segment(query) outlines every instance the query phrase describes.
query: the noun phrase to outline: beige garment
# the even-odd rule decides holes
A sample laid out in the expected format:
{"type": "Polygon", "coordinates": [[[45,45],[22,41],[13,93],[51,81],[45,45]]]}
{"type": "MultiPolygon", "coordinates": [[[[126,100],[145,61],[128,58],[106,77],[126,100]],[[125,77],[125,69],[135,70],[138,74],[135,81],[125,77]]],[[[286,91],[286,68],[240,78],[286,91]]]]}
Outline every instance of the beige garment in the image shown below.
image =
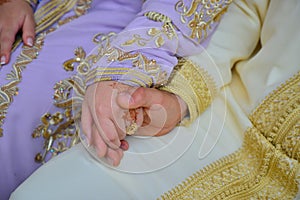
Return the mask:
{"type": "MultiPolygon", "coordinates": [[[[269,182],[275,178],[268,179],[269,175],[259,173],[255,169],[261,165],[250,165],[253,161],[245,162],[245,155],[262,155],[253,163],[257,163],[267,157],[259,151],[266,149],[280,156],[273,159],[282,161],[276,163],[269,168],[263,168],[272,170],[281,164],[285,165],[283,169],[291,166],[292,192],[285,196],[288,200],[295,197],[295,179],[299,163],[297,160],[284,154],[267,141],[265,137],[269,132],[261,134],[259,118],[265,113],[256,112],[248,118],[250,114],[270,92],[290,78],[300,70],[300,36],[300,27],[298,23],[300,16],[300,2],[296,0],[285,1],[279,0],[268,1],[264,0],[236,0],[230,7],[213,37],[206,51],[190,59],[206,70],[215,79],[219,92],[210,108],[188,128],[175,129],[173,132],[154,141],[138,143],[133,138],[131,145],[132,151],[125,154],[124,158],[118,169],[112,169],[104,166],[89,156],[80,145],[52,160],[38,170],[13,193],[11,199],[100,199],[154,199],[177,185],[193,173],[208,166],[205,170],[214,174],[216,169],[221,170],[213,178],[202,172],[196,173],[185,186],[195,182],[195,186],[179,187],[168,196],[174,198],[173,194],[190,199],[210,199],[199,194],[209,195],[227,183],[237,181],[231,177],[247,179],[247,173],[254,171],[254,176],[259,175],[257,181],[262,180],[264,184],[247,194],[247,186],[237,184],[229,187],[238,188],[233,191],[225,191],[224,196],[214,196],[222,198],[235,199],[234,192],[242,192],[244,199],[270,198],[283,195],[285,190],[272,190],[272,186],[278,184],[269,182]],[[157,147],[173,139],[175,146],[169,145],[169,151],[150,157],[144,155],[136,158],[134,153],[157,147]],[[214,165],[209,164],[235,151],[230,160],[239,158],[241,162],[240,168],[227,168],[230,172],[221,169],[227,159],[219,161],[214,165]],[[191,145],[182,153],[175,154],[181,143],[186,142],[185,138],[193,138],[191,145]],[[246,147],[253,146],[241,152],[237,150],[241,145],[246,132],[246,147]],[[201,181],[192,182],[199,177],[210,177],[201,181]],[[167,159],[176,154],[177,158],[172,162],[167,159]],[[165,163],[164,167],[160,168],[156,163],[165,163]],[[176,140],[176,136],[185,136],[176,140]],[[138,169],[140,173],[131,173],[138,169]],[[260,175],[266,178],[260,180],[260,175]],[[237,153],[244,156],[237,157],[237,153]],[[68,169],[66,174],[63,169],[68,169]],[[151,167],[157,167],[151,171],[151,167]]],[[[289,135],[299,147],[299,128],[295,125],[295,135],[289,135]]],[[[299,85],[296,81],[293,93],[296,99],[299,85]]],[[[283,170],[275,173],[279,174],[283,172],[291,173],[283,170]]],[[[267,101],[267,105],[272,106],[271,101],[267,101]]],[[[261,166],[270,166],[267,159],[266,164],[261,166]]],[[[287,185],[283,180],[280,184],[287,185]]],[[[287,97],[283,95],[282,102],[287,97]]],[[[271,123],[273,119],[271,114],[271,123]]],[[[289,90],[288,86],[285,91],[289,90]]]]}

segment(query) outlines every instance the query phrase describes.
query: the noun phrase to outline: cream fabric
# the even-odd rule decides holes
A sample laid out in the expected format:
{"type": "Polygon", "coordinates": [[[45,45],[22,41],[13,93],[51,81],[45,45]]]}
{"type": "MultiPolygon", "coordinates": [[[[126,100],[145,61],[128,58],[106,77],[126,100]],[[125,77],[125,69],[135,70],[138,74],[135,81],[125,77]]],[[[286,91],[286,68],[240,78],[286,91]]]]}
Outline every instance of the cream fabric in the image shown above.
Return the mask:
{"type": "Polygon", "coordinates": [[[11,199],[141,199],[155,199],[175,186],[198,170],[226,155],[236,150],[241,146],[244,132],[251,124],[247,116],[269,93],[298,71],[300,70],[300,28],[298,21],[300,17],[300,1],[296,0],[285,1],[279,0],[236,0],[230,7],[213,37],[206,51],[201,54],[190,58],[204,68],[215,78],[220,91],[210,108],[204,113],[189,128],[179,127],[164,137],[145,139],[131,137],[129,141],[131,148],[125,155],[119,169],[113,169],[103,165],[89,154],[84,147],[80,144],[48,162],[38,170],[29,178],[12,194],[11,199]],[[159,153],[155,154],[157,148],[159,153]]]}

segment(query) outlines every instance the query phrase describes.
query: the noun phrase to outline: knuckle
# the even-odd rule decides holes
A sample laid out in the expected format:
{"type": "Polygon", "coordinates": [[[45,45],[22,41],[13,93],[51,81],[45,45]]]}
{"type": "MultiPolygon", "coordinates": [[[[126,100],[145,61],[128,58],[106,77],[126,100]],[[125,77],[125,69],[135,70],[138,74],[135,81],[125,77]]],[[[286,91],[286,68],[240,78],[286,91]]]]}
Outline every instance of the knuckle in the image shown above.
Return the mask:
{"type": "Polygon", "coordinates": [[[141,88],[137,88],[135,92],[132,94],[132,98],[137,102],[140,102],[144,99],[146,95],[145,88],[139,87],[141,88]]]}
{"type": "Polygon", "coordinates": [[[4,47],[8,48],[6,47],[10,46],[8,45],[14,42],[14,35],[12,34],[3,33],[2,35],[1,33],[1,39],[0,37],[1,42],[1,46],[4,47]]]}

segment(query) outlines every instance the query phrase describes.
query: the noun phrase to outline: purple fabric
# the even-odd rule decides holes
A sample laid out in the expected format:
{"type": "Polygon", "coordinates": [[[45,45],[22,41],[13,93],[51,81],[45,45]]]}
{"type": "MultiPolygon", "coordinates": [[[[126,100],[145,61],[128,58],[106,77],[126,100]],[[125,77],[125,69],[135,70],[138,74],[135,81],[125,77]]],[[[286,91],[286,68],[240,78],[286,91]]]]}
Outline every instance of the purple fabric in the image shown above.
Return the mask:
{"type": "MultiPolygon", "coordinates": [[[[202,46],[206,41],[201,41],[202,44],[196,42],[189,38],[190,31],[185,24],[181,24],[179,13],[175,11],[175,5],[179,0],[147,0],[142,9],[143,0],[94,0],[88,13],[73,21],[64,25],[53,32],[47,35],[42,48],[37,59],[33,60],[22,72],[23,79],[19,86],[19,94],[13,98],[13,101],[9,107],[5,122],[3,126],[4,132],[4,136],[0,138],[0,161],[1,165],[0,176],[0,199],[7,199],[10,193],[40,165],[34,162],[35,153],[40,152],[43,147],[43,141],[40,139],[33,139],[31,136],[32,132],[40,123],[41,116],[53,108],[53,102],[52,97],[54,93],[53,86],[57,81],[67,78],[71,75],[63,69],[62,63],[67,60],[74,57],[74,49],[80,46],[84,48],[86,53],[93,52],[95,45],[92,41],[93,36],[98,33],[122,32],[114,38],[113,46],[127,52],[134,53],[136,52],[141,53],[149,59],[155,59],[158,64],[165,70],[168,78],[177,62],[176,56],[185,56],[194,54],[202,50],[202,46]],[[177,28],[176,33],[177,37],[172,39],[164,36],[165,42],[161,48],[157,48],[154,41],[143,47],[137,45],[129,46],[123,46],[124,41],[131,38],[135,34],[139,34],[143,37],[147,37],[147,31],[151,28],[162,29],[163,22],[155,22],[144,17],[143,14],[148,11],[157,11],[171,18],[177,28]]],[[[21,46],[12,54],[11,62],[3,67],[2,71],[0,71],[0,87],[9,82],[5,77],[12,70],[12,65],[21,51],[21,46]]],[[[110,62],[110,67],[133,69],[132,63],[128,61],[122,62],[110,62]]],[[[135,77],[121,77],[115,74],[111,74],[112,78],[118,80],[124,78],[124,83],[135,77]]],[[[43,5],[51,0],[42,0],[38,6],[37,10],[43,5]]],[[[102,62],[107,64],[107,58],[103,57],[98,64],[102,62]]],[[[73,15],[73,11],[66,14],[64,17],[73,15]]],[[[145,75],[155,79],[152,75],[145,73],[145,75]]],[[[213,32],[212,28],[209,34],[213,32]]],[[[102,65],[94,65],[97,67],[102,65]]]]}
{"type": "MultiPolygon", "coordinates": [[[[13,101],[9,107],[3,128],[4,130],[4,136],[0,138],[0,163],[1,167],[0,174],[0,199],[8,199],[10,193],[40,165],[34,162],[35,154],[41,151],[43,144],[41,139],[33,139],[31,136],[32,132],[40,123],[40,118],[43,114],[52,109],[52,105],[53,101],[52,97],[54,93],[53,87],[55,83],[70,76],[62,67],[62,63],[67,60],[74,57],[74,49],[81,46],[85,49],[87,53],[93,49],[95,45],[92,41],[93,36],[98,33],[107,33],[111,31],[119,32],[131,21],[136,14],[141,9],[142,1],[114,0],[95,0],[87,14],[69,23],[62,26],[55,31],[47,35],[42,49],[37,59],[33,60],[22,72],[23,78],[22,82],[18,85],[19,89],[19,94],[14,97],[13,101]]],[[[0,74],[0,87],[9,82],[5,76],[11,71],[13,62],[20,53],[21,46],[13,54],[10,63],[2,67],[0,74]]],[[[41,5],[47,2],[42,0],[41,5]]],[[[72,16],[72,13],[67,14],[72,16]]]]}
{"type": "MultiPolygon", "coordinates": [[[[144,56],[149,60],[155,60],[161,71],[155,73],[145,70],[145,68],[139,68],[131,64],[132,60],[118,61],[110,61],[109,56],[103,56],[93,67],[93,69],[98,68],[99,75],[88,81],[88,85],[89,85],[103,78],[103,73],[105,74],[105,78],[109,77],[113,80],[118,80],[129,85],[137,86],[152,87],[165,83],[168,79],[174,67],[177,63],[177,56],[182,57],[194,55],[200,53],[207,44],[211,35],[214,31],[218,23],[209,24],[210,28],[207,28],[207,37],[197,38],[191,38],[192,29],[188,26],[189,22],[194,19],[197,15],[186,16],[186,23],[181,22],[181,15],[178,10],[175,9],[179,0],[148,0],[143,5],[142,9],[137,15],[135,19],[127,25],[125,29],[120,32],[117,36],[111,39],[112,46],[132,55],[138,53],[142,56],[144,56]],[[156,12],[164,15],[170,18],[175,26],[174,29],[176,35],[172,38],[167,37],[165,33],[160,35],[164,40],[163,46],[158,46],[155,42],[157,37],[151,38],[149,35],[149,30],[154,29],[161,31],[164,24],[163,22],[158,22],[148,19],[144,14],[148,12],[156,12]],[[141,38],[147,44],[141,45],[135,42],[130,45],[124,45],[125,42],[131,40],[136,37],[141,38]],[[122,72],[127,74],[121,74],[117,76],[109,71],[113,69],[119,69],[123,68],[122,72]],[[160,72],[164,75],[165,73],[164,80],[161,80],[160,72]],[[150,81],[148,77],[152,77],[150,81]],[[142,79],[141,76],[146,78],[142,79]]],[[[198,1],[197,12],[202,11],[206,13],[206,8],[198,1]]],[[[211,20],[211,15],[204,14],[204,16],[201,20],[207,22],[211,20]]],[[[193,1],[189,0],[184,0],[185,5],[191,7],[193,1]]],[[[214,8],[214,3],[207,3],[210,7],[214,8]]],[[[221,5],[226,4],[226,0],[222,0],[221,5]]],[[[94,70],[90,73],[95,74],[94,70]]]]}

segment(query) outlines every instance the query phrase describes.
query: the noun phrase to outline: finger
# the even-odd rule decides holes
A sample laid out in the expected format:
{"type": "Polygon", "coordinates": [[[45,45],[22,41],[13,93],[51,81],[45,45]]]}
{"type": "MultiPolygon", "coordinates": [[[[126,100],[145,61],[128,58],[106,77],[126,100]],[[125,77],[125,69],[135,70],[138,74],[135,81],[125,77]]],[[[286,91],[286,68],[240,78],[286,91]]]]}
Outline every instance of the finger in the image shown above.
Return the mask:
{"type": "Polygon", "coordinates": [[[10,59],[10,55],[12,47],[12,45],[15,39],[15,36],[18,30],[18,28],[16,27],[10,26],[12,27],[6,27],[5,31],[2,30],[0,36],[0,41],[1,45],[0,54],[1,64],[5,64],[8,63],[9,59],[10,59]]]}
{"type": "Polygon", "coordinates": [[[107,150],[108,150],[107,146],[100,135],[100,133],[99,133],[97,128],[93,125],[92,127],[91,144],[92,145],[95,147],[97,154],[97,155],[99,158],[103,157],[107,154],[107,150]]]}
{"type": "Polygon", "coordinates": [[[161,91],[151,88],[145,88],[142,87],[138,88],[132,88],[132,89],[128,91],[122,92],[118,95],[117,100],[119,106],[125,109],[134,109],[140,107],[149,107],[153,104],[161,104],[164,102],[163,99],[163,91],[161,91]]]}
{"type": "Polygon", "coordinates": [[[113,101],[111,106],[112,110],[112,113],[111,120],[114,124],[120,140],[124,139],[126,135],[126,120],[125,122],[126,116],[126,110],[121,109],[115,101],[113,101]]]}
{"type": "Polygon", "coordinates": [[[120,149],[114,149],[108,148],[106,158],[109,164],[114,166],[118,166],[119,165],[121,160],[123,157],[123,153],[122,149],[118,148],[120,149]]]}
{"type": "Polygon", "coordinates": [[[91,144],[91,138],[92,130],[93,120],[87,104],[87,101],[84,100],[82,106],[81,121],[81,125],[83,133],[86,135],[87,139],[89,144],[91,144]]]}
{"type": "Polygon", "coordinates": [[[163,133],[165,133],[167,117],[168,117],[167,112],[163,106],[157,104],[153,104],[149,109],[144,109],[145,114],[144,119],[147,120],[147,123],[144,123],[143,126],[140,127],[137,132],[137,135],[149,136],[153,136],[160,135],[163,133]]]}
{"type": "Polygon", "coordinates": [[[29,46],[33,46],[33,42],[35,37],[35,23],[33,15],[27,15],[25,18],[22,30],[23,30],[22,38],[24,43],[29,46]]]}
{"type": "MultiPolygon", "coordinates": [[[[104,117],[100,119],[96,119],[97,120],[97,124],[96,126],[100,134],[104,141],[110,148],[115,149],[119,148],[121,143],[120,144],[120,139],[117,131],[115,125],[109,118],[104,117]]],[[[93,120],[95,121],[95,119],[93,120]]]]}
{"type": "Polygon", "coordinates": [[[86,98],[88,101],[88,105],[92,105],[90,106],[89,106],[92,117],[97,129],[105,143],[110,147],[114,149],[118,149],[120,145],[120,141],[118,137],[118,134],[115,127],[113,123],[110,119],[110,117],[105,114],[110,112],[109,108],[105,107],[102,106],[96,103],[96,93],[97,93],[96,89],[98,88],[98,84],[92,84],[87,90],[86,94],[86,98]]]}
{"type": "Polygon", "coordinates": [[[115,127],[118,134],[119,140],[123,140],[126,136],[126,127],[125,122],[123,119],[121,123],[121,121],[117,123],[117,122],[114,121],[113,123],[115,124],[115,127]]]}

